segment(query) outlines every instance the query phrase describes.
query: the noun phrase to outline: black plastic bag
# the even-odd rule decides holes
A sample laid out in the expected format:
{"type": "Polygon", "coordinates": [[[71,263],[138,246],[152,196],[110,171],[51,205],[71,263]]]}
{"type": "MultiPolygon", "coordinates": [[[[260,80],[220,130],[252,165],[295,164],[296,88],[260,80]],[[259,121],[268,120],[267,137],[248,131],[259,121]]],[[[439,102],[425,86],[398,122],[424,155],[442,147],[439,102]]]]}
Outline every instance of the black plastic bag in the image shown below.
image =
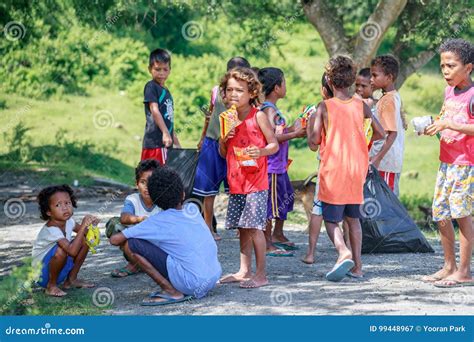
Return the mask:
{"type": "Polygon", "coordinates": [[[364,203],[361,207],[361,223],[363,235],[362,249],[362,253],[404,253],[408,252],[417,253],[430,253],[434,251],[422,233],[398,199],[381,177],[375,167],[371,166],[364,187],[364,203]]]}
{"type": "Polygon", "coordinates": [[[179,174],[181,179],[183,183],[186,199],[190,198],[193,190],[195,175],[197,167],[199,152],[195,149],[187,149],[173,148],[168,150],[167,156],[166,165],[167,166],[175,170],[179,174]]]}

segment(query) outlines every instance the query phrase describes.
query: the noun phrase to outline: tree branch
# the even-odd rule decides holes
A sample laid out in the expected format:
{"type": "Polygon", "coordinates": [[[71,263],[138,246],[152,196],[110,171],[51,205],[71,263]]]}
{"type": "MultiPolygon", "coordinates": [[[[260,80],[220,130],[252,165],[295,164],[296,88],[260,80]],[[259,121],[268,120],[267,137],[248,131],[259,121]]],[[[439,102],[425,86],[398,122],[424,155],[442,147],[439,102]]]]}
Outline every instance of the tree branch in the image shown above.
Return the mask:
{"type": "Polygon", "coordinates": [[[407,78],[413,73],[420,69],[430,61],[436,54],[436,52],[432,50],[427,50],[429,51],[424,51],[418,54],[418,56],[409,58],[405,61],[400,61],[400,68],[396,83],[396,88],[399,89],[407,78]]]}
{"type": "Polygon", "coordinates": [[[345,34],[341,20],[337,20],[337,18],[330,10],[325,1],[319,0],[313,0],[311,1],[302,1],[304,12],[308,20],[316,29],[319,33],[328,53],[331,56],[337,54],[348,54],[349,52],[348,38],[345,34]]]}
{"type": "Polygon", "coordinates": [[[380,0],[375,9],[368,19],[366,23],[362,25],[360,30],[355,37],[355,44],[353,58],[358,66],[367,66],[372,58],[374,57],[389,27],[393,24],[405,7],[407,3],[407,0],[380,0]]]}

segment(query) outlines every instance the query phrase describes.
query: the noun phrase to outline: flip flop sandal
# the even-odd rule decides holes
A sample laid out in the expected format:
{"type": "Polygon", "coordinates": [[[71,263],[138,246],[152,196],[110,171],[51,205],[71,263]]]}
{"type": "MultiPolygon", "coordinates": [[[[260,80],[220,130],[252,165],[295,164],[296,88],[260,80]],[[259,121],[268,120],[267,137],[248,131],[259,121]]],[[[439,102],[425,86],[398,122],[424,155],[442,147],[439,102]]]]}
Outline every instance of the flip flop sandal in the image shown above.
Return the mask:
{"type": "Polygon", "coordinates": [[[159,291],[157,291],[150,294],[148,298],[161,298],[166,300],[164,301],[151,301],[143,300],[141,303],[142,306],[160,306],[179,303],[191,300],[194,297],[187,295],[186,294],[183,298],[177,299],[175,299],[168,295],[159,291]]]}
{"type": "Polygon", "coordinates": [[[113,270],[111,273],[111,277],[116,278],[124,278],[133,275],[135,275],[141,272],[142,271],[138,269],[138,270],[134,272],[129,270],[125,267],[122,268],[113,270]],[[125,275],[121,275],[124,273],[125,273],[125,275]]]}
{"type": "Polygon", "coordinates": [[[353,261],[349,259],[346,259],[340,263],[335,265],[333,269],[329,272],[326,275],[326,279],[329,281],[338,282],[342,280],[346,275],[354,266],[355,265],[353,261]]]}
{"type": "Polygon", "coordinates": [[[426,277],[431,279],[427,280],[429,279],[421,279],[421,281],[425,283],[432,284],[438,281],[443,280],[443,278],[438,276],[428,276],[426,277]]]}
{"type": "Polygon", "coordinates": [[[282,242],[277,242],[272,244],[276,246],[284,249],[288,251],[300,250],[298,249],[300,248],[294,245],[289,245],[288,243],[282,242]]]}
{"type": "Polygon", "coordinates": [[[282,249],[278,249],[280,250],[277,250],[269,252],[266,253],[266,256],[279,257],[293,257],[294,255],[294,254],[288,251],[282,249]]]}
{"type": "Polygon", "coordinates": [[[348,273],[347,271],[347,276],[351,277],[349,278],[359,279],[363,279],[364,277],[364,275],[359,275],[355,274],[350,271],[348,273]]]}
{"type": "Polygon", "coordinates": [[[434,286],[440,288],[452,288],[467,287],[474,286],[474,282],[472,281],[466,282],[462,282],[451,279],[444,279],[446,280],[441,280],[444,281],[451,282],[454,284],[438,284],[434,283],[434,286]]]}

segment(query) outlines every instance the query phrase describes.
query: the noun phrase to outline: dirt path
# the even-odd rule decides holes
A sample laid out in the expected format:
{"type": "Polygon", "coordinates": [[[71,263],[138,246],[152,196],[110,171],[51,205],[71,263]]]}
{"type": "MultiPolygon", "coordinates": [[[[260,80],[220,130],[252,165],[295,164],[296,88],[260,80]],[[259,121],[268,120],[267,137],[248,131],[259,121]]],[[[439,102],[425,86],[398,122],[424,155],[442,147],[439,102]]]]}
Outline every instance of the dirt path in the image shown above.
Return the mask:
{"type": "MultiPolygon", "coordinates": [[[[474,288],[456,289],[439,289],[419,281],[420,276],[435,271],[442,263],[442,252],[438,241],[430,241],[435,250],[436,254],[401,254],[363,255],[366,277],[363,281],[345,280],[340,283],[331,283],[324,280],[325,273],[331,268],[337,256],[324,231],[318,244],[317,264],[307,265],[300,261],[307,246],[307,239],[303,225],[287,225],[288,235],[300,248],[292,258],[267,257],[270,285],[259,289],[251,290],[240,289],[237,285],[227,285],[218,287],[206,298],[168,307],[150,308],[139,306],[140,301],[155,288],[153,282],[144,274],[122,279],[112,279],[109,274],[112,269],[124,265],[124,260],[120,251],[103,240],[97,254],[89,256],[82,272],[82,277],[93,281],[113,295],[113,306],[107,313],[115,315],[261,315],[335,315],[474,315],[474,288]]],[[[13,221],[0,212],[0,275],[5,275],[22,258],[30,255],[32,242],[43,223],[37,218],[36,204],[28,201],[25,205],[25,213],[20,220],[13,221]]],[[[79,201],[80,210],[76,210],[75,216],[78,221],[87,212],[99,214],[103,222],[120,212],[123,198],[99,197],[79,201]]],[[[239,255],[238,242],[233,231],[220,230],[223,240],[218,243],[220,260],[224,274],[238,270],[239,255]]],[[[225,214],[222,209],[217,218],[221,228],[225,214]]],[[[220,197],[221,209],[226,205],[220,197]]],[[[91,298],[94,291],[90,290],[91,298]]]]}

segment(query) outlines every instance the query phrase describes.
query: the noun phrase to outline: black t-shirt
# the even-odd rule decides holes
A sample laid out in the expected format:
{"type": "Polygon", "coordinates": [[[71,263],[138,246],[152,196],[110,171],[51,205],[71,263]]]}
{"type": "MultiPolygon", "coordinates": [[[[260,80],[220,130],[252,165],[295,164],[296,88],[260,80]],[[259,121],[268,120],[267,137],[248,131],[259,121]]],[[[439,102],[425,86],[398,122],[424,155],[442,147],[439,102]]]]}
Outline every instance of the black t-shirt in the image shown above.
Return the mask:
{"type": "Polygon", "coordinates": [[[145,85],[144,92],[144,106],[146,118],[146,124],[143,141],[143,149],[151,149],[164,147],[162,140],[162,132],[154,120],[150,110],[150,102],[158,103],[159,109],[160,112],[171,136],[173,138],[174,121],[173,100],[172,96],[168,89],[160,86],[156,81],[152,80],[145,85]]]}

